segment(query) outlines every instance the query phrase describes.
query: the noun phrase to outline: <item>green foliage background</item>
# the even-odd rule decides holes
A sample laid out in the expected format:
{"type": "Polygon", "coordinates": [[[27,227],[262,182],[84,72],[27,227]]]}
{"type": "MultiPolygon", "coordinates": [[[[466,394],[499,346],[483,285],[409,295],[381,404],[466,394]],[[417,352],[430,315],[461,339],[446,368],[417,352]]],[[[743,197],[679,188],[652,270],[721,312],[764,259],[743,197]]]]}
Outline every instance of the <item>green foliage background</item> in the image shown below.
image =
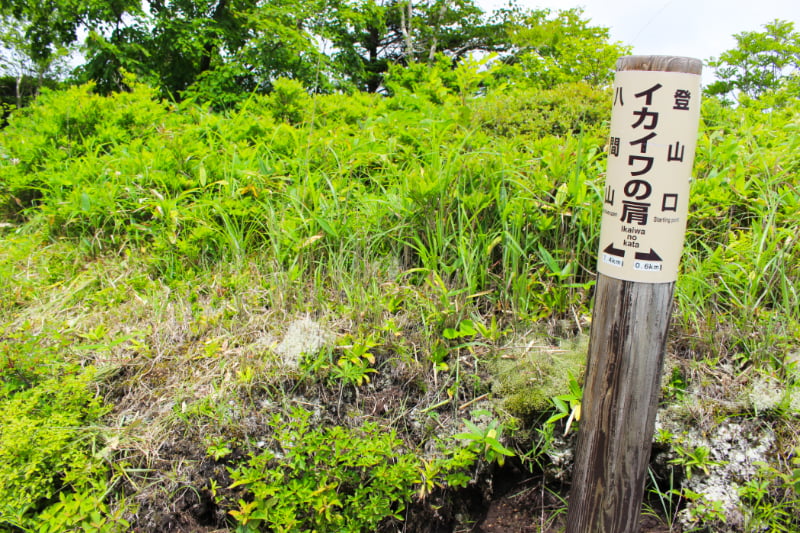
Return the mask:
{"type": "MultiPolygon", "coordinates": [[[[269,91],[225,92],[239,74],[220,68],[182,85],[184,100],[163,99],[164,85],[115,69],[122,91],[102,96],[95,83],[43,91],[32,105],[14,112],[0,135],[0,406],[0,529],[11,531],[129,530],[146,486],[171,486],[168,474],[154,474],[157,454],[125,428],[125,417],[114,404],[141,383],[169,395],[172,406],[154,424],[192,439],[221,438],[208,455],[225,462],[235,483],[197,487],[245,531],[265,527],[373,528],[402,518],[401,511],[443,489],[464,487],[486,465],[507,456],[498,421],[441,439],[388,416],[349,427],[327,421],[312,429],[309,413],[290,410],[287,399],[315,390],[332,404],[358,410],[371,381],[386,375],[419,394],[417,411],[458,420],[459,409],[492,392],[481,371],[502,354],[501,342],[508,331],[573,322],[579,330],[590,315],[611,96],[604,83],[615,46],[601,49],[603,60],[588,71],[570,71],[579,62],[557,43],[576,41],[564,28],[590,29],[572,12],[556,23],[540,12],[513,34],[516,45],[545,62],[540,72],[526,53],[491,67],[489,58],[436,56],[428,63],[386,66],[386,96],[365,92],[320,94],[308,90],[308,78],[270,70],[269,91]],[[248,354],[249,320],[265,309],[284,315],[336,316],[348,324],[338,331],[347,342],[308,356],[294,369],[281,368],[274,345],[248,354]],[[264,442],[249,434],[242,411],[254,416],[266,406],[279,412],[267,425],[264,442]],[[210,376],[203,398],[192,398],[188,370],[210,376]],[[369,481],[384,469],[393,472],[397,485],[369,481]],[[330,451],[329,470],[310,468],[330,451]],[[313,449],[289,445],[303,436],[315,443],[313,449]]],[[[796,504],[796,471],[788,466],[797,438],[798,339],[800,335],[800,190],[800,113],[794,78],[790,76],[736,105],[711,97],[703,103],[688,229],[672,334],[687,366],[731,365],[739,376],[769,377],[783,383],[783,398],[765,415],[742,405],[743,414],[771,423],[787,442],[758,501],[783,509],[796,504]]],[[[497,411],[510,429],[532,424],[536,415],[497,411]]],[[[778,512],[770,527],[795,528],[797,516],[778,512]]]]}

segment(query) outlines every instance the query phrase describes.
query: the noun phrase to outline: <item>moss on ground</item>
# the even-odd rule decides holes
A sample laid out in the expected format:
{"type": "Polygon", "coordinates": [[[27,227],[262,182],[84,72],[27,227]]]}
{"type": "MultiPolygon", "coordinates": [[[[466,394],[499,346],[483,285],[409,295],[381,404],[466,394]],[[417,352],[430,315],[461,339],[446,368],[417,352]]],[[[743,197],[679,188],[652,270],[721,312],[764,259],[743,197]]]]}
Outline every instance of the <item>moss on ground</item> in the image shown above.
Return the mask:
{"type": "Polygon", "coordinates": [[[556,348],[540,338],[519,339],[512,343],[490,366],[495,393],[500,399],[505,410],[513,416],[523,419],[529,419],[540,413],[552,410],[551,398],[569,392],[568,384],[570,376],[581,377],[585,369],[588,346],[588,336],[580,335],[571,339],[562,341],[556,348]]]}

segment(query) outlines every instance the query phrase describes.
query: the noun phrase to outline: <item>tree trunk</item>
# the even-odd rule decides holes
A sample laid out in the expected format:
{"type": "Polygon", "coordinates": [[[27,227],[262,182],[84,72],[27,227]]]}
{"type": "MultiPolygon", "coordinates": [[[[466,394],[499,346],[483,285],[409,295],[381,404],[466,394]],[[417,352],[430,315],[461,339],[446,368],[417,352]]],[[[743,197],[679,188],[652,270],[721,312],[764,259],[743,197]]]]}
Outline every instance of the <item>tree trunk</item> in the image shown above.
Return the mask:
{"type": "Polygon", "coordinates": [[[19,110],[22,106],[21,86],[23,78],[23,76],[20,72],[16,79],[15,88],[16,106],[19,110]]]}
{"type": "Polygon", "coordinates": [[[448,4],[445,0],[440,8],[439,12],[438,12],[430,49],[428,59],[429,64],[433,63],[438,44],[438,40],[437,37],[441,29],[442,21],[446,14],[448,9],[448,4]]]}
{"type": "MultiPolygon", "coordinates": [[[[211,42],[206,42],[203,47],[203,54],[200,61],[199,70],[198,74],[210,70],[213,57],[216,46],[211,42]]],[[[220,0],[213,12],[212,19],[217,23],[219,23],[227,9],[228,0],[220,0]]]]}
{"type": "Polygon", "coordinates": [[[403,35],[405,44],[405,55],[407,64],[414,61],[414,56],[412,32],[412,23],[413,9],[411,0],[408,0],[405,6],[401,6],[401,31],[403,35]],[[407,15],[406,12],[406,6],[407,8],[407,15]]]}

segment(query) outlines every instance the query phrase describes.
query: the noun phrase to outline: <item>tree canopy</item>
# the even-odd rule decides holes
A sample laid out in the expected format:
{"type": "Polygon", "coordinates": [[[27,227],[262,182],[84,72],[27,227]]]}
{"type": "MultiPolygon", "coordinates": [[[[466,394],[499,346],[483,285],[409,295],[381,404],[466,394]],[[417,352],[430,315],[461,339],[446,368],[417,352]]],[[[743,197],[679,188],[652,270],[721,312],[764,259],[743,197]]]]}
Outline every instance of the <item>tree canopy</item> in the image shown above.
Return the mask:
{"type": "Polygon", "coordinates": [[[445,56],[453,66],[468,56],[494,54],[507,68],[497,70],[498,76],[508,82],[543,85],[582,80],[601,85],[609,80],[615,58],[627,49],[609,41],[607,28],[593,26],[578,9],[555,13],[545,10],[525,10],[514,6],[486,14],[473,0],[93,0],[78,2],[71,0],[0,0],[3,17],[17,30],[19,50],[33,64],[47,66],[65,50],[79,47],[86,61],[74,68],[73,77],[78,81],[94,81],[100,93],[124,88],[124,72],[130,72],[175,99],[193,97],[224,106],[253,91],[269,92],[275,80],[282,77],[297,80],[310,91],[327,92],[338,90],[376,92],[385,90],[384,77],[391,65],[438,65],[445,56]]]}
{"type": "MultiPolygon", "coordinates": [[[[43,85],[47,79],[68,77],[75,82],[92,82],[100,94],[126,89],[126,72],[158,89],[161,95],[177,100],[190,98],[222,108],[235,105],[249,94],[271,92],[276,79],[293,79],[308,91],[322,93],[339,91],[392,92],[390,86],[411,88],[425,82],[435,93],[435,84],[456,88],[454,69],[468,59],[475,68],[491,70],[491,75],[481,76],[481,85],[503,84],[544,88],[576,81],[604,87],[611,81],[616,58],[630,52],[630,47],[611,41],[608,28],[594,25],[578,8],[554,12],[548,9],[525,9],[513,3],[493,12],[486,12],[473,0],[83,0],[0,0],[0,67],[16,91],[3,97],[19,106],[23,99],[23,84],[43,85]]],[[[779,90],[784,99],[800,94],[800,35],[791,22],[777,20],[765,25],[763,30],[735,34],[737,46],[708,61],[715,68],[717,80],[707,85],[706,94],[728,101],[757,98],[779,90]]]]}
{"type": "Polygon", "coordinates": [[[800,72],[800,33],[794,30],[794,23],[785,21],[776,20],[765,25],[763,32],[753,31],[743,32],[733,35],[737,43],[736,48],[726,51],[717,59],[713,59],[708,63],[716,69],[717,81],[707,86],[707,93],[727,99],[737,95],[749,98],[757,98],[767,91],[775,90],[788,84],[797,85],[797,79],[800,72]]]}

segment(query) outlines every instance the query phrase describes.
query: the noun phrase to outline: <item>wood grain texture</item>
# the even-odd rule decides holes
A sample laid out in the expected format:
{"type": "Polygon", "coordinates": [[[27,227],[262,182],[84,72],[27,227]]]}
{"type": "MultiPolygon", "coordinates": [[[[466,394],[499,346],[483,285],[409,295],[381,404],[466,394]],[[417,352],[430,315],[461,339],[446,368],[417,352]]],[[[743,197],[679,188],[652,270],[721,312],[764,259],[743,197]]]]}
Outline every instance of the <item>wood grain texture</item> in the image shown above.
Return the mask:
{"type": "Polygon", "coordinates": [[[694,58],[670,56],[657,56],[625,56],[618,59],[616,66],[616,71],[649,71],[678,72],[695,74],[700,75],[702,71],[702,61],[694,58]]]}
{"type": "MultiPolygon", "coordinates": [[[[580,423],[567,516],[567,533],[638,533],[642,502],[654,428],[667,335],[671,316],[674,283],[643,283],[621,280],[598,274],[580,423]]],[[[692,58],[665,56],[629,56],[618,59],[617,71],[631,70],[702,73],[702,62],[692,58]]]]}
{"type": "Polygon", "coordinates": [[[671,314],[674,283],[648,284],[615,279],[599,274],[595,291],[595,302],[589,348],[589,356],[567,520],[567,533],[638,533],[640,513],[657,407],[666,341],[671,314]]]}

